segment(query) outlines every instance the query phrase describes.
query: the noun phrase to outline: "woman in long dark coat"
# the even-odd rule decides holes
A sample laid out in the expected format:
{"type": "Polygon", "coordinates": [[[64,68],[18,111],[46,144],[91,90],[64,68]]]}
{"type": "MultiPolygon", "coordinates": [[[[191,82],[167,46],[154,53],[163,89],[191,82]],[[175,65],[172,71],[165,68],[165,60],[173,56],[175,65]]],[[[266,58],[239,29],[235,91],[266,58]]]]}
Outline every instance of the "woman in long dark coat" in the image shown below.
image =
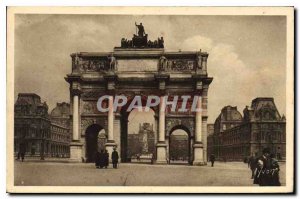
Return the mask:
{"type": "Polygon", "coordinates": [[[107,150],[105,150],[104,156],[105,160],[104,162],[104,166],[106,169],[109,165],[109,154],[107,150]]]}
{"type": "Polygon", "coordinates": [[[100,158],[99,164],[100,168],[103,168],[105,165],[105,155],[103,150],[101,150],[99,157],[100,157],[99,160],[100,158]]]}
{"type": "Polygon", "coordinates": [[[97,151],[95,155],[95,164],[96,168],[99,168],[100,166],[100,153],[97,151]]]}
{"type": "Polygon", "coordinates": [[[280,169],[279,167],[278,160],[276,159],[274,154],[271,154],[270,159],[271,157],[271,161],[272,177],[271,186],[281,186],[280,180],[279,177],[279,173],[280,169]]]}

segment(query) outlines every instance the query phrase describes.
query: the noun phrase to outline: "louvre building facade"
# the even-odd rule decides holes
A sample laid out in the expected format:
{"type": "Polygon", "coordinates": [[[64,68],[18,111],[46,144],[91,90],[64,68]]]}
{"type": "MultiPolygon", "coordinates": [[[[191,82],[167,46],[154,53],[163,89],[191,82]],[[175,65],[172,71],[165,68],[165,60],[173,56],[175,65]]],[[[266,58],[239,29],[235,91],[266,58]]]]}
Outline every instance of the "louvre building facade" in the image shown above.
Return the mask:
{"type": "Polygon", "coordinates": [[[69,116],[70,106],[68,103],[58,103],[56,107],[52,111],[50,115],[48,113],[48,107],[46,102],[42,102],[39,95],[32,93],[20,93],[15,104],[14,115],[14,151],[16,156],[22,150],[27,157],[69,157],[70,152],[69,149],[69,145],[71,140],[69,116]]]}
{"type": "Polygon", "coordinates": [[[285,160],[286,154],[286,123],[284,115],[280,115],[277,109],[273,98],[257,98],[252,101],[251,107],[246,106],[243,111],[243,116],[238,112],[237,107],[227,106],[222,109],[213,126],[213,133],[208,136],[208,154],[214,154],[217,160],[226,161],[240,161],[252,155],[259,156],[264,148],[269,148],[278,160],[285,160]]]}

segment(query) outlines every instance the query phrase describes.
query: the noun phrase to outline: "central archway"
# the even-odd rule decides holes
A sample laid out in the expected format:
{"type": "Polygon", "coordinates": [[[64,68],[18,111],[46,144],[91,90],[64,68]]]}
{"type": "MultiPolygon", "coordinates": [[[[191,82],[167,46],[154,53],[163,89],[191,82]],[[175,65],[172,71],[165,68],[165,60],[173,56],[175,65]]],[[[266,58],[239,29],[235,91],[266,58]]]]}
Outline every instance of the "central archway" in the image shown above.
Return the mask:
{"type": "Polygon", "coordinates": [[[96,124],[91,124],[86,130],[85,136],[86,140],[86,162],[94,162],[95,160],[95,155],[97,151],[103,150],[105,149],[106,137],[104,129],[100,125],[96,124]]]}
{"type": "Polygon", "coordinates": [[[191,149],[191,138],[189,130],[185,126],[181,125],[178,125],[171,129],[169,139],[169,164],[191,164],[192,160],[191,149]]]}
{"type": "Polygon", "coordinates": [[[128,112],[127,109],[129,105],[132,101],[130,99],[126,106],[121,109],[121,136],[120,140],[121,144],[121,162],[132,162],[136,161],[139,162],[143,162],[143,156],[146,162],[151,162],[152,157],[155,153],[156,133],[157,133],[156,126],[155,111],[153,107],[149,108],[149,110],[145,111],[146,104],[146,100],[143,98],[141,98],[142,104],[137,108],[135,108],[128,112]]]}

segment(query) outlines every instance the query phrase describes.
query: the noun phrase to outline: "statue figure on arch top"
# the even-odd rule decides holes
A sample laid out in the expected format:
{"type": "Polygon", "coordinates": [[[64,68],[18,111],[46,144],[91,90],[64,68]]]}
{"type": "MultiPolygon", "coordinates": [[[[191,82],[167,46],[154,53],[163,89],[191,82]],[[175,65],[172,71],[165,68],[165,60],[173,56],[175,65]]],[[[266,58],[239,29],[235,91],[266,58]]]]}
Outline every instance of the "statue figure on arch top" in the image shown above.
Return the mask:
{"type": "Polygon", "coordinates": [[[141,22],[140,25],[137,25],[136,21],[135,24],[135,25],[138,29],[138,36],[140,37],[144,37],[144,34],[146,34],[144,28],[144,27],[141,22]]]}

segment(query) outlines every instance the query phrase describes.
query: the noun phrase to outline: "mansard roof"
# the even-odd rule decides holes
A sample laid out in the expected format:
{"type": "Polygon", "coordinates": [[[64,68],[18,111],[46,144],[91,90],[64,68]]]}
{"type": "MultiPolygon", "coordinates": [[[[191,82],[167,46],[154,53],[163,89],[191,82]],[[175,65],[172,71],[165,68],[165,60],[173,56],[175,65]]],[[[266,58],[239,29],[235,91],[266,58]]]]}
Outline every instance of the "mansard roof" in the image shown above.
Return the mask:
{"type": "Polygon", "coordinates": [[[18,98],[15,104],[16,105],[34,105],[39,106],[37,105],[42,105],[40,96],[34,93],[19,93],[18,96],[18,98]]]}
{"type": "Polygon", "coordinates": [[[242,120],[242,116],[240,112],[238,111],[236,106],[234,107],[229,105],[224,107],[223,107],[221,111],[221,112],[216,120],[217,121],[223,122],[228,121],[240,121],[242,120]]]}
{"type": "Polygon", "coordinates": [[[42,115],[46,117],[48,117],[48,104],[47,106],[46,102],[42,102],[40,96],[34,93],[19,93],[18,96],[17,100],[15,103],[15,114],[18,115],[42,115]]]}
{"type": "Polygon", "coordinates": [[[61,102],[63,103],[57,103],[56,107],[52,110],[50,116],[51,114],[51,118],[56,117],[66,117],[68,118],[70,114],[70,104],[65,102],[61,102]]]}
{"type": "Polygon", "coordinates": [[[253,119],[258,120],[281,120],[281,117],[275,104],[274,99],[275,98],[267,97],[262,97],[258,98],[254,98],[256,99],[252,100],[251,109],[250,111],[252,111],[252,121],[253,119]]]}

